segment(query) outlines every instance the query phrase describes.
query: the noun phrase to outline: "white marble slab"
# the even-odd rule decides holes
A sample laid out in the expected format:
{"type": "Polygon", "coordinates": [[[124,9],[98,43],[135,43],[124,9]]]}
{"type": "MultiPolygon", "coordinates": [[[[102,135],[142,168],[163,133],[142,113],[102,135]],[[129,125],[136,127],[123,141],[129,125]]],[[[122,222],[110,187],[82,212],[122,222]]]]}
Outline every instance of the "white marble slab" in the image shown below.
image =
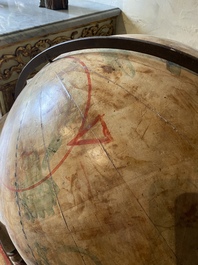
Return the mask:
{"type": "Polygon", "coordinates": [[[77,26],[83,23],[84,24],[89,23],[98,19],[106,19],[111,15],[117,16],[120,11],[118,8],[88,1],[80,0],[69,0],[69,10],[52,10],[45,8],[39,7],[40,0],[0,0],[0,46],[10,43],[11,39],[15,38],[16,41],[28,37],[25,35],[29,34],[29,37],[33,37],[36,33],[36,29],[39,28],[40,33],[42,30],[47,33],[52,31],[52,24],[55,32],[57,23],[60,31],[61,24],[63,28],[68,27],[77,26]]]}

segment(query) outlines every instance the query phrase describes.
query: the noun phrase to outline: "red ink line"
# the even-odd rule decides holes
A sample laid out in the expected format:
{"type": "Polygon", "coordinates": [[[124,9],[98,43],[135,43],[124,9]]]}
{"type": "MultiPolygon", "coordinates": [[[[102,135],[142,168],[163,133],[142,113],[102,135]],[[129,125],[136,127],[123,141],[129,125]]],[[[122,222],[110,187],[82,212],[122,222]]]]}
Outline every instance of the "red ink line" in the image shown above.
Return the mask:
{"type": "MultiPolygon", "coordinates": [[[[49,178],[57,171],[69,155],[75,145],[72,145],[70,149],[68,150],[64,156],[51,172],[38,182],[26,188],[21,188],[16,189],[16,187],[11,187],[7,185],[4,182],[4,186],[10,190],[16,192],[21,192],[33,189],[34,188],[35,188],[41,184],[49,178]]],[[[71,57],[66,57],[64,58],[69,58],[75,60],[79,62],[83,68],[87,77],[88,85],[88,97],[85,110],[84,115],[78,134],[82,129],[83,128],[87,118],[88,112],[90,107],[91,97],[91,93],[92,87],[90,73],[87,67],[84,62],[83,63],[80,59],[70,56],[71,57]]]]}
{"type": "Polygon", "coordinates": [[[101,117],[100,121],[102,125],[103,129],[103,134],[107,137],[107,141],[104,143],[108,143],[113,140],[113,137],[111,135],[109,130],[108,129],[106,124],[102,118],[101,117]]]}
{"type": "Polygon", "coordinates": [[[71,146],[70,148],[59,162],[53,169],[53,170],[42,179],[38,182],[26,188],[17,189],[13,187],[10,187],[4,184],[9,190],[17,192],[21,192],[29,190],[35,188],[41,184],[53,175],[60,167],[67,158],[71,152],[74,146],[78,145],[91,144],[95,144],[100,142],[105,143],[109,143],[112,139],[111,135],[108,129],[106,124],[103,120],[101,115],[98,115],[95,119],[89,126],[90,127],[86,128],[85,125],[90,107],[91,99],[92,86],[90,73],[87,66],[80,59],[70,56],[69,57],[65,57],[65,58],[69,58],[78,61],[84,70],[85,73],[87,77],[88,87],[88,93],[86,105],[81,125],[75,138],[68,143],[69,144],[66,144],[71,146]],[[94,126],[98,121],[100,121],[103,128],[103,133],[106,138],[102,139],[91,139],[79,140],[82,136],[94,126]]]}
{"type": "Polygon", "coordinates": [[[4,184],[5,187],[12,191],[17,192],[21,192],[30,190],[37,187],[38,186],[44,182],[54,174],[60,167],[69,155],[72,150],[74,146],[71,146],[70,148],[64,156],[60,161],[49,174],[48,174],[42,179],[38,182],[26,188],[17,189],[14,187],[6,186],[8,185],[4,184]]]}
{"type": "Polygon", "coordinates": [[[88,128],[84,128],[83,130],[79,131],[75,138],[67,144],[70,145],[80,145],[91,144],[95,144],[100,142],[101,143],[107,143],[111,141],[112,139],[112,137],[108,129],[106,124],[103,120],[101,115],[98,115],[95,119],[89,126],[88,128]],[[85,134],[99,121],[100,121],[103,129],[103,133],[105,137],[106,138],[92,139],[87,139],[79,140],[79,138],[80,138],[85,134]]]}
{"type": "Polygon", "coordinates": [[[88,131],[99,121],[100,117],[100,116],[99,114],[91,124],[90,123],[88,128],[86,128],[79,130],[79,131],[75,138],[68,143],[67,145],[77,145],[78,139],[81,137],[88,131]]]}

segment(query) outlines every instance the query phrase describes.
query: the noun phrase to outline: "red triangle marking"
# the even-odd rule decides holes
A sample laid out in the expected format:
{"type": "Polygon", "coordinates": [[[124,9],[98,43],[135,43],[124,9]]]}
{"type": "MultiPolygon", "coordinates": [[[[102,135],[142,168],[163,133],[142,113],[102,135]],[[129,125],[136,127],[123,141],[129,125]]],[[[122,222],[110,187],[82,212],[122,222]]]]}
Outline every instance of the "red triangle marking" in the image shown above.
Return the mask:
{"type": "Polygon", "coordinates": [[[90,125],[85,128],[80,129],[78,133],[74,139],[70,141],[67,145],[71,146],[80,145],[93,144],[104,143],[108,143],[112,141],[113,139],[111,135],[109,130],[108,129],[106,124],[103,119],[101,115],[98,115],[95,119],[90,125]],[[79,140],[82,136],[86,134],[90,129],[98,123],[99,122],[100,122],[102,126],[102,130],[103,132],[104,138],[88,139],[83,139],[79,140]]]}

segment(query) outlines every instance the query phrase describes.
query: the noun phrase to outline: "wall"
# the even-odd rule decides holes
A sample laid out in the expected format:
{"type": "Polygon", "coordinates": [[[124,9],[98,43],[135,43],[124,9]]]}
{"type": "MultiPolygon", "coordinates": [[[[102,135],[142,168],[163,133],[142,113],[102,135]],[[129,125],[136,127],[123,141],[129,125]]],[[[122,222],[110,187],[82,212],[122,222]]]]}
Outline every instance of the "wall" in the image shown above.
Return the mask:
{"type": "Polygon", "coordinates": [[[119,7],[123,11],[122,16],[119,22],[118,33],[136,33],[147,34],[179,41],[192,47],[198,49],[198,0],[108,0],[92,0],[92,1],[119,7]]]}

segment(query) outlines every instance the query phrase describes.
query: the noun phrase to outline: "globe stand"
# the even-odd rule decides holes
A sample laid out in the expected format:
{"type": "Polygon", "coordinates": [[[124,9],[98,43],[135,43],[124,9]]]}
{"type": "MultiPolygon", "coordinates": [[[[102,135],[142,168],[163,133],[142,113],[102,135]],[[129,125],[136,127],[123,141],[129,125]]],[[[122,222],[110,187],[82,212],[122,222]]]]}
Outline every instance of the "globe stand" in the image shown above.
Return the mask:
{"type": "Polygon", "coordinates": [[[2,246],[4,252],[5,252],[11,263],[11,264],[16,265],[26,265],[26,264],[23,260],[13,244],[9,236],[5,226],[0,222],[0,242],[2,246]]]}

